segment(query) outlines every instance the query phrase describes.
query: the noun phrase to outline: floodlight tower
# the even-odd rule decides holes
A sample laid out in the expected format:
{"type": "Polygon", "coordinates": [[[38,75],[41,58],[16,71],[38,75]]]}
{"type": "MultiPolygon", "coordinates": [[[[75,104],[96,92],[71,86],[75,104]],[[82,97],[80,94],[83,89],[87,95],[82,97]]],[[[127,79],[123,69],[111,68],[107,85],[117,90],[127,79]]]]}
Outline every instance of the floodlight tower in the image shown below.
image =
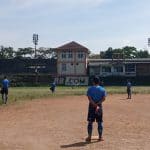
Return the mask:
{"type": "Polygon", "coordinates": [[[37,58],[36,47],[38,44],[38,34],[33,34],[33,43],[35,46],[35,57],[34,55],[35,59],[37,58]]]}
{"type": "Polygon", "coordinates": [[[148,38],[148,47],[150,47],[150,38],[148,38]]]}
{"type": "MultiPolygon", "coordinates": [[[[35,46],[35,53],[34,57],[36,60],[37,56],[37,52],[36,54],[37,50],[36,47],[38,44],[38,34],[33,34],[33,43],[35,46]]],[[[35,72],[36,76],[35,81],[37,85],[38,79],[38,73],[37,68],[37,64],[35,64],[35,72]]]]}

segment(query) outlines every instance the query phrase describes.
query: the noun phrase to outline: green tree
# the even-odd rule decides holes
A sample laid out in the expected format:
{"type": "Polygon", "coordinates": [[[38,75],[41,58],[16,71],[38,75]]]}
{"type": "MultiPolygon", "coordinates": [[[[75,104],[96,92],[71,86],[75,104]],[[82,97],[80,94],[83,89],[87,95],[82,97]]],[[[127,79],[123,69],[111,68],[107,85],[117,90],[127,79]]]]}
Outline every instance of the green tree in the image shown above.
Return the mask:
{"type": "Polygon", "coordinates": [[[146,50],[141,50],[137,52],[137,58],[149,58],[150,56],[148,51],[146,50]]]}
{"type": "Polygon", "coordinates": [[[124,57],[129,59],[134,58],[138,57],[137,56],[137,49],[135,47],[125,46],[125,48],[124,46],[122,50],[123,50],[124,57]]]}
{"type": "Polygon", "coordinates": [[[25,48],[18,48],[18,49],[15,53],[15,57],[20,58],[27,58],[25,57],[32,58],[34,53],[34,52],[33,48],[29,47],[25,48]]]}
{"type": "Polygon", "coordinates": [[[113,52],[113,48],[111,47],[110,47],[106,50],[105,55],[105,59],[112,59],[113,52]]]}
{"type": "Polygon", "coordinates": [[[100,54],[92,54],[88,57],[91,59],[100,59],[100,54]]]}
{"type": "Polygon", "coordinates": [[[56,51],[55,53],[54,49],[50,48],[40,47],[37,51],[38,55],[37,53],[37,58],[43,58],[48,59],[57,57],[56,56],[56,51]]]}
{"type": "Polygon", "coordinates": [[[100,51],[100,58],[103,59],[105,58],[105,52],[104,51],[100,51]]]}
{"type": "Polygon", "coordinates": [[[3,59],[8,59],[13,58],[14,54],[14,51],[12,47],[7,47],[1,46],[0,49],[0,58],[3,59]]]}
{"type": "Polygon", "coordinates": [[[100,58],[105,59],[111,59],[113,54],[113,49],[114,48],[110,47],[105,51],[101,51],[100,54],[100,58]]]}

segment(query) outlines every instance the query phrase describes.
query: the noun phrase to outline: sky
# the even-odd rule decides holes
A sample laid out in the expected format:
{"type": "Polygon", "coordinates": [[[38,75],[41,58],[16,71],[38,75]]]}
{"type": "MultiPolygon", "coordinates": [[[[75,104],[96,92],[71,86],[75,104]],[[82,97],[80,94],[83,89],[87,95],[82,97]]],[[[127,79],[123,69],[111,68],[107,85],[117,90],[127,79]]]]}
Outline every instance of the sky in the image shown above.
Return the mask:
{"type": "Polygon", "coordinates": [[[11,46],[16,49],[26,47],[34,47],[32,40],[32,37],[34,33],[39,35],[38,47],[48,47],[55,48],[72,41],[75,41],[88,48],[94,53],[98,53],[108,49],[108,47],[116,48],[120,48],[126,46],[134,46],[138,49],[148,49],[147,40],[150,36],[150,0],[0,0],[0,45],[7,46],[11,46]]]}

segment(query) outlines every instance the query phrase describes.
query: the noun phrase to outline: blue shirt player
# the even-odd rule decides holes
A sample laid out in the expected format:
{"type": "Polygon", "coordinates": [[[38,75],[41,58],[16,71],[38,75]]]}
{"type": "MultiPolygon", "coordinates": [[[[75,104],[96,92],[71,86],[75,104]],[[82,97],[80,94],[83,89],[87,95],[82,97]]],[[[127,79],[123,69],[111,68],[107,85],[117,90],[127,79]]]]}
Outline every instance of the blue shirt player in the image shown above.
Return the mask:
{"type": "Polygon", "coordinates": [[[55,91],[56,85],[54,81],[51,85],[50,89],[52,92],[53,94],[55,91]]]}
{"type": "Polygon", "coordinates": [[[131,99],[131,86],[132,86],[130,81],[128,79],[127,82],[127,95],[128,95],[127,99],[131,99]]]}
{"type": "Polygon", "coordinates": [[[90,142],[91,140],[92,135],[93,123],[96,119],[96,121],[98,125],[98,129],[99,139],[97,140],[101,141],[103,140],[102,136],[103,128],[103,124],[102,126],[103,120],[103,116],[102,103],[105,101],[106,93],[105,89],[101,86],[99,86],[100,80],[99,82],[99,78],[95,77],[94,76],[93,82],[93,86],[90,87],[87,92],[87,96],[89,101],[88,116],[87,118],[88,124],[87,128],[88,134],[88,138],[87,136],[86,141],[90,142]]]}
{"type": "Polygon", "coordinates": [[[8,99],[8,91],[9,85],[9,81],[6,76],[5,76],[2,82],[2,87],[1,91],[3,103],[6,104],[8,99]]]}

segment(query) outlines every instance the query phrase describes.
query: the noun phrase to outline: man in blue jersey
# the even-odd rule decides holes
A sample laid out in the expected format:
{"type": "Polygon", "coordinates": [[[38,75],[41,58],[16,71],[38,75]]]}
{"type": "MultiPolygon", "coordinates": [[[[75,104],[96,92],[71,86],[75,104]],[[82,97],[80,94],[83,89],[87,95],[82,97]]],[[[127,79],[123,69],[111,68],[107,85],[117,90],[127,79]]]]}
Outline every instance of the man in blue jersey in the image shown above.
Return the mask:
{"type": "Polygon", "coordinates": [[[4,78],[2,82],[2,87],[1,91],[3,103],[6,104],[8,99],[8,91],[9,85],[9,81],[5,75],[4,78]]]}
{"type": "Polygon", "coordinates": [[[131,99],[131,86],[132,86],[130,81],[128,79],[127,82],[127,95],[128,95],[127,99],[131,99]]]}
{"type": "Polygon", "coordinates": [[[91,140],[92,135],[93,123],[96,119],[96,121],[98,125],[98,129],[99,139],[97,140],[101,141],[103,140],[102,136],[103,128],[103,124],[102,126],[103,120],[103,116],[102,103],[105,101],[106,93],[105,89],[101,86],[99,86],[99,78],[95,77],[94,76],[93,82],[93,86],[92,86],[88,89],[87,94],[89,102],[88,115],[87,119],[88,123],[87,129],[88,133],[88,138],[87,136],[86,141],[90,142],[91,140]]]}
{"type": "Polygon", "coordinates": [[[50,89],[53,94],[55,91],[56,85],[54,81],[51,85],[50,89]]]}

